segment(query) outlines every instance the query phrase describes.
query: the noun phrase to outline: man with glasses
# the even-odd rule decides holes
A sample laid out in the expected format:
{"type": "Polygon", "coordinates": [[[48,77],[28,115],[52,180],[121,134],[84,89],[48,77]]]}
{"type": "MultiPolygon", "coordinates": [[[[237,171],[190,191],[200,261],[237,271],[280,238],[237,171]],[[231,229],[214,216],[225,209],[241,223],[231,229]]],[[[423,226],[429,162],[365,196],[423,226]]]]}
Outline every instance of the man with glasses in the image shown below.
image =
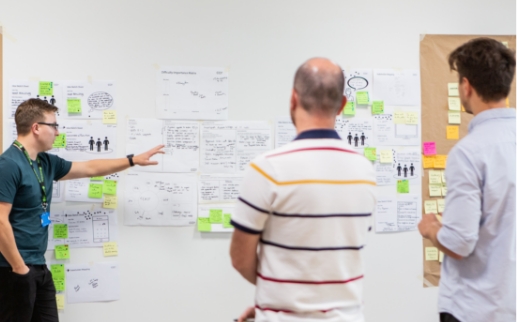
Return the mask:
{"type": "Polygon", "coordinates": [[[56,138],[59,133],[56,121],[56,107],[42,100],[30,99],[18,105],[15,115],[15,120],[18,136],[11,146],[0,157],[0,321],[18,322],[33,321],[58,321],[58,316],[54,286],[51,274],[46,267],[44,254],[47,248],[50,205],[52,197],[52,185],[54,181],[106,175],[123,170],[135,165],[144,166],[158,164],[150,159],[155,154],[162,153],[163,144],[137,156],[129,155],[125,158],[79,162],[69,162],[57,156],[45,153],[51,149],[56,138]]]}

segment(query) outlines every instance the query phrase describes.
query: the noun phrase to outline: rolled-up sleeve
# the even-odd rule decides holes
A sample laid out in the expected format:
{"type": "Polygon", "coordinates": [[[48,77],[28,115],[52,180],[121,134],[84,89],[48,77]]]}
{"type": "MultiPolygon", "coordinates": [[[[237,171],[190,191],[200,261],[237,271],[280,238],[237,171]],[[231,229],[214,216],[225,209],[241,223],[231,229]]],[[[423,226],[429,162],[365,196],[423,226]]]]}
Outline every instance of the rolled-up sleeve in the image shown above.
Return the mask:
{"type": "Polygon", "coordinates": [[[445,202],[445,208],[443,213],[442,226],[437,237],[440,244],[457,254],[465,257],[472,253],[478,239],[479,229],[482,210],[482,192],[481,188],[482,184],[482,177],[472,162],[473,158],[468,158],[468,153],[460,149],[453,149],[448,157],[446,170],[447,194],[445,202]]]}

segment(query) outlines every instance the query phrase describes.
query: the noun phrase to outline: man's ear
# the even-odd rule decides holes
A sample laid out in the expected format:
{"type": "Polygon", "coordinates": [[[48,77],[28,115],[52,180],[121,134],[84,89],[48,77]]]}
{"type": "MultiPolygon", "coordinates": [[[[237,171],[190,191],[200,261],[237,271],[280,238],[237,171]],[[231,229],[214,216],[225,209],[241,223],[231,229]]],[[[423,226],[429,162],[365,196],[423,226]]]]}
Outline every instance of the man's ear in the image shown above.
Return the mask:
{"type": "Polygon", "coordinates": [[[40,129],[40,125],[36,123],[34,123],[31,127],[31,132],[36,135],[39,135],[40,129]]]}
{"type": "Polygon", "coordinates": [[[346,105],[347,101],[348,101],[346,96],[343,96],[342,101],[341,107],[338,112],[337,115],[340,115],[341,114],[343,110],[346,105]]]}
{"type": "Polygon", "coordinates": [[[292,91],[290,102],[290,111],[293,112],[295,111],[296,107],[298,104],[298,95],[294,89],[292,91]]]}
{"type": "Polygon", "coordinates": [[[470,83],[468,79],[464,77],[462,77],[461,81],[460,79],[459,88],[460,86],[465,97],[466,98],[472,96],[473,88],[470,83]]]}

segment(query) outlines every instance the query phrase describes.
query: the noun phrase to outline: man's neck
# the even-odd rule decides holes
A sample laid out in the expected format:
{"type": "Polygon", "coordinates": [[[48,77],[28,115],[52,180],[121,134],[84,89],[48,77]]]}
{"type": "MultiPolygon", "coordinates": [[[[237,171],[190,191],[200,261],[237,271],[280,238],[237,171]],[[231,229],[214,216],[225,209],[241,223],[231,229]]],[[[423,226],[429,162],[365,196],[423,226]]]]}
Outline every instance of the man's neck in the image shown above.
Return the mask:
{"type": "Polygon", "coordinates": [[[506,107],[506,98],[505,98],[498,101],[493,101],[486,103],[487,102],[478,101],[473,104],[472,111],[474,116],[475,116],[484,111],[497,108],[502,108],[506,107]]]}
{"type": "Polygon", "coordinates": [[[299,134],[306,131],[318,129],[326,129],[335,130],[335,118],[322,117],[310,116],[307,112],[303,111],[297,115],[296,120],[296,128],[297,134],[299,134]]]}
{"type": "Polygon", "coordinates": [[[38,153],[40,152],[36,145],[30,139],[30,138],[18,136],[17,140],[25,149],[28,153],[31,160],[36,160],[38,153]]]}

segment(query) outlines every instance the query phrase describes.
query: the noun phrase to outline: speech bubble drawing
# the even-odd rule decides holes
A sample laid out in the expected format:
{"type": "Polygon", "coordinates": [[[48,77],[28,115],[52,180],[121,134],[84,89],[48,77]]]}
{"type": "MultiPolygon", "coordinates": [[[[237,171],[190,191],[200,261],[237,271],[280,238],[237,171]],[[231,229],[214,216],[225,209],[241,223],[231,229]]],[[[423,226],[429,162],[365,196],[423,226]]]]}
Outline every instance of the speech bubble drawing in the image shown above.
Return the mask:
{"type": "Polygon", "coordinates": [[[365,78],[358,76],[354,76],[347,81],[348,86],[353,89],[358,90],[366,88],[368,85],[368,80],[365,78]]]}
{"type": "Polygon", "coordinates": [[[110,108],[113,104],[113,99],[112,95],[106,92],[98,91],[100,92],[95,92],[90,95],[87,100],[87,102],[90,108],[90,111],[97,110],[105,110],[110,108]]]}

